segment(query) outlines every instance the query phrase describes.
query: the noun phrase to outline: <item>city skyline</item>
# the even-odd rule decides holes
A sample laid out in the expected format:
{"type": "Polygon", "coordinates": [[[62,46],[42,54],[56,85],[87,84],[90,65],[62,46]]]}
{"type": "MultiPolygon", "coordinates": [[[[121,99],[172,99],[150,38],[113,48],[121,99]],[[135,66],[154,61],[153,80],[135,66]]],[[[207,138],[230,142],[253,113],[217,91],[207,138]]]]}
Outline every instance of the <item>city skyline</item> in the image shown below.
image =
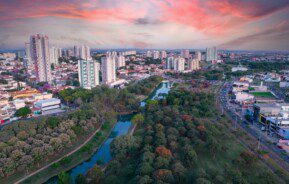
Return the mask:
{"type": "Polygon", "coordinates": [[[289,1],[284,0],[268,1],[264,0],[254,1],[243,0],[239,1],[226,0],[222,1],[210,0],[203,1],[195,0],[134,0],[130,1],[126,0],[121,1],[109,0],[105,1],[99,0],[89,0],[81,1],[73,0],[68,2],[63,0],[57,1],[53,0],[48,2],[43,0],[33,1],[14,1],[0,1],[0,50],[24,49],[24,44],[30,36],[39,33],[49,36],[51,46],[66,48],[76,45],[87,45],[93,49],[122,48],[128,48],[151,49],[155,48],[166,49],[178,49],[187,48],[202,49],[215,46],[221,49],[240,50],[272,50],[289,51],[289,20],[289,1]],[[21,6],[21,10],[14,8],[21,6]]]}

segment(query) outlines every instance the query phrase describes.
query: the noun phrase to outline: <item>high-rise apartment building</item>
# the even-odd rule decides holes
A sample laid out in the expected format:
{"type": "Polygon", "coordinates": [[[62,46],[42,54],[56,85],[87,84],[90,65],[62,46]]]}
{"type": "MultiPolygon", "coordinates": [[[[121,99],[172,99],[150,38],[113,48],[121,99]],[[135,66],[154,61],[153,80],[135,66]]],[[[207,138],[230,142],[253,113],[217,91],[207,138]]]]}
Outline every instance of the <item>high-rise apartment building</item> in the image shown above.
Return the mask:
{"type": "Polygon", "coordinates": [[[160,52],[158,51],[154,51],[153,58],[154,59],[159,59],[160,57],[160,52]]]}
{"type": "Polygon", "coordinates": [[[58,57],[62,57],[63,56],[62,51],[62,49],[61,48],[57,48],[57,55],[58,57]]]}
{"type": "Polygon", "coordinates": [[[190,56],[190,51],[188,50],[182,50],[181,55],[182,58],[188,59],[190,56]]]}
{"type": "Polygon", "coordinates": [[[79,58],[80,56],[80,48],[78,46],[74,46],[73,53],[74,57],[75,57],[79,58]]]}
{"type": "Polygon", "coordinates": [[[116,66],[117,68],[124,67],[126,65],[125,61],[125,57],[121,55],[117,57],[116,60],[116,66]]]}
{"type": "Polygon", "coordinates": [[[98,62],[91,60],[85,61],[87,60],[79,60],[78,63],[78,70],[79,82],[81,87],[86,89],[90,89],[95,87],[99,85],[99,77],[100,65],[98,62]]]}
{"type": "Polygon", "coordinates": [[[152,56],[152,51],[147,51],[146,53],[146,57],[152,57],[153,55],[152,56]]]}
{"type": "Polygon", "coordinates": [[[174,62],[174,70],[177,71],[184,71],[185,69],[185,59],[180,57],[179,57],[175,59],[174,62]]]}
{"type": "Polygon", "coordinates": [[[207,48],[206,51],[206,61],[209,61],[218,60],[218,55],[217,48],[215,47],[211,47],[213,48],[207,48]]]}
{"type": "Polygon", "coordinates": [[[27,63],[27,67],[30,66],[30,67],[34,66],[33,61],[31,57],[31,47],[30,43],[25,43],[25,54],[27,63]]]}
{"type": "Polygon", "coordinates": [[[189,60],[188,65],[188,70],[199,70],[200,68],[199,62],[201,62],[197,59],[191,59],[193,60],[189,60]]]}
{"type": "Polygon", "coordinates": [[[110,52],[109,51],[106,55],[106,57],[104,57],[101,59],[102,81],[104,84],[108,84],[116,81],[116,71],[115,60],[116,58],[114,54],[110,52]]]}
{"type": "Polygon", "coordinates": [[[168,57],[166,60],[166,67],[164,68],[169,69],[173,69],[174,67],[174,57],[168,57]]]}
{"type": "Polygon", "coordinates": [[[30,37],[31,53],[31,57],[34,63],[35,70],[36,72],[36,80],[39,82],[49,82],[49,84],[52,80],[51,71],[50,59],[49,48],[49,41],[48,36],[40,34],[36,34],[38,35],[33,35],[30,37]]]}
{"type": "Polygon", "coordinates": [[[196,51],[195,54],[194,58],[200,61],[202,60],[202,53],[200,51],[196,51]]]}
{"type": "Polygon", "coordinates": [[[167,54],[166,51],[161,51],[161,59],[163,59],[167,58],[167,54]]]}
{"type": "Polygon", "coordinates": [[[74,54],[72,50],[71,49],[67,49],[66,52],[67,57],[69,58],[73,56],[74,54]]]}
{"type": "Polygon", "coordinates": [[[59,48],[53,47],[51,47],[50,50],[50,60],[51,64],[57,65],[59,62],[59,56],[60,58],[59,53],[59,48]]]}
{"type": "Polygon", "coordinates": [[[90,52],[90,48],[87,46],[81,46],[79,51],[80,57],[81,59],[86,60],[90,60],[91,58],[90,52]]]}

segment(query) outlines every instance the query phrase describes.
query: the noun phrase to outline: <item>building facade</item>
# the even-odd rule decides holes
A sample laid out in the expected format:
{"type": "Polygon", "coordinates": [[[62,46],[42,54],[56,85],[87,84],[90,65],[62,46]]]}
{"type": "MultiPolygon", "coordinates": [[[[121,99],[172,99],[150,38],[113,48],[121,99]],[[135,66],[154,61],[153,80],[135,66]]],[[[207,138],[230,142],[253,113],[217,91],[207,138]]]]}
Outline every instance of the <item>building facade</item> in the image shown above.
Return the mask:
{"type": "Polygon", "coordinates": [[[51,83],[52,79],[51,72],[50,55],[49,48],[49,41],[48,36],[39,34],[35,35],[32,35],[30,38],[31,52],[32,61],[33,60],[36,73],[36,78],[37,82],[46,82],[51,83]]]}
{"type": "Polygon", "coordinates": [[[30,43],[25,43],[25,55],[27,63],[27,66],[31,66],[30,67],[34,66],[31,56],[31,47],[30,43]]]}
{"type": "Polygon", "coordinates": [[[51,47],[50,50],[50,60],[51,64],[57,65],[59,62],[58,61],[60,56],[59,55],[59,48],[53,47],[51,47]]]}
{"type": "Polygon", "coordinates": [[[90,60],[91,58],[90,51],[90,47],[86,46],[81,46],[79,52],[80,58],[84,60],[90,60]]]}
{"type": "Polygon", "coordinates": [[[178,59],[177,57],[174,61],[174,70],[177,71],[184,71],[185,69],[185,59],[180,57],[178,59]]]}
{"type": "Polygon", "coordinates": [[[202,60],[202,55],[201,51],[196,51],[195,54],[194,58],[200,61],[202,60]]]}
{"type": "Polygon", "coordinates": [[[207,48],[206,51],[206,61],[211,61],[218,60],[218,55],[217,48],[215,47],[211,47],[213,48],[207,48]]]}
{"type": "Polygon", "coordinates": [[[181,55],[182,58],[188,59],[190,56],[190,51],[188,50],[182,50],[181,55]]]}
{"type": "Polygon", "coordinates": [[[195,59],[191,59],[190,61],[189,59],[188,66],[188,70],[199,70],[200,69],[199,60],[195,59]]]}
{"type": "Polygon", "coordinates": [[[78,70],[79,82],[81,87],[86,89],[90,89],[95,87],[99,85],[99,77],[100,65],[98,62],[91,60],[85,61],[87,60],[79,60],[78,63],[78,70]]]}
{"type": "Polygon", "coordinates": [[[118,68],[126,66],[125,59],[125,57],[121,55],[117,57],[116,62],[116,67],[118,68]]]}
{"type": "Polygon", "coordinates": [[[166,64],[165,68],[168,69],[174,69],[174,57],[168,57],[166,60],[166,64]]]}
{"type": "Polygon", "coordinates": [[[116,81],[116,73],[115,58],[116,60],[115,54],[108,52],[106,55],[106,57],[103,57],[101,60],[102,81],[102,83],[107,84],[111,83],[116,81]]]}

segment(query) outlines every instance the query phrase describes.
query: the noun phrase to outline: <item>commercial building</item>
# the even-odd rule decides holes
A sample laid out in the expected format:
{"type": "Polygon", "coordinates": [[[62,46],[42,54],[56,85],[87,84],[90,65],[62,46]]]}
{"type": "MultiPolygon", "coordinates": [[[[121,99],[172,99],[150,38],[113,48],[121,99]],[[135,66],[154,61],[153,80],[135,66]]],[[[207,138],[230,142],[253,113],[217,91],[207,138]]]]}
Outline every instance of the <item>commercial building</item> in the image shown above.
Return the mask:
{"type": "Polygon", "coordinates": [[[86,89],[90,89],[99,85],[99,77],[100,65],[98,62],[91,60],[85,61],[87,60],[79,60],[78,63],[78,72],[79,82],[81,87],[86,89]]]}
{"type": "Polygon", "coordinates": [[[60,109],[60,105],[61,103],[60,99],[52,98],[51,99],[41,100],[34,103],[34,106],[37,108],[41,109],[41,111],[42,113],[46,111],[53,110],[55,110],[60,109]]]}
{"type": "Polygon", "coordinates": [[[235,102],[240,103],[241,103],[254,100],[254,95],[242,92],[235,92],[237,93],[233,93],[232,98],[235,102]]]}
{"type": "Polygon", "coordinates": [[[279,116],[277,115],[281,112],[285,112],[288,111],[289,113],[289,104],[285,103],[257,103],[256,105],[255,103],[253,107],[254,111],[254,119],[261,121],[259,122],[264,122],[264,117],[273,116],[279,116]]]}
{"type": "Polygon", "coordinates": [[[245,90],[248,90],[249,86],[249,83],[243,82],[234,82],[232,86],[232,92],[241,92],[245,90]]]}
{"type": "Polygon", "coordinates": [[[231,71],[234,72],[241,71],[246,72],[244,71],[248,71],[248,68],[244,67],[240,64],[238,66],[234,67],[232,67],[231,71]]]}
{"type": "Polygon", "coordinates": [[[107,84],[111,83],[116,81],[116,73],[115,58],[116,58],[114,53],[108,52],[106,55],[106,57],[103,57],[101,60],[102,81],[102,83],[107,84]]]}
{"type": "Polygon", "coordinates": [[[215,47],[211,47],[213,48],[207,48],[206,51],[206,61],[211,61],[218,60],[218,55],[217,48],[215,47]]]}
{"type": "Polygon", "coordinates": [[[49,41],[48,36],[40,34],[36,34],[38,35],[33,35],[30,37],[31,53],[32,60],[33,60],[36,73],[36,78],[37,82],[46,82],[50,83],[52,81],[51,70],[50,58],[49,47],[49,41]]]}

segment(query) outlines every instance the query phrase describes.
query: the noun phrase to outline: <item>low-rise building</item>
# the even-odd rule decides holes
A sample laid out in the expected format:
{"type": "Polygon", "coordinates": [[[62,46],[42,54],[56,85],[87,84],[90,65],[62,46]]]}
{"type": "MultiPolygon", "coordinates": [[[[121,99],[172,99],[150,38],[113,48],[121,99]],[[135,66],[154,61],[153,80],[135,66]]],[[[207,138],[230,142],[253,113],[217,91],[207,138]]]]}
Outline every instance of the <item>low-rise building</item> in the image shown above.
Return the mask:
{"type": "Polygon", "coordinates": [[[241,92],[247,90],[248,90],[249,86],[249,83],[243,82],[234,82],[232,86],[232,92],[241,92]]]}
{"type": "Polygon", "coordinates": [[[42,113],[45,111],[53,110],[61,108],[60,107],[61,102],[60,99],[54,98],[50,98],[52,99],[41,100],[34,103],[34,106],[37,108],[41,109],[42,113]]]}
{"type": "Polygon", "coordinates": [[[237,93],[233,93],[232,98],[234,100],[236,101],[234,102],[240,103],[247,102],[245,101],[250,101],[254,100],[254,95],[243,92],[235,92],[237,93]]]}
{"type": "Polygon", "coordinates": [[[19,109],[25,107],[26,105],[24,100],[21,100],[17,99],[19,100],[14,100],[13,103],[16,109],[19,109]]]}

